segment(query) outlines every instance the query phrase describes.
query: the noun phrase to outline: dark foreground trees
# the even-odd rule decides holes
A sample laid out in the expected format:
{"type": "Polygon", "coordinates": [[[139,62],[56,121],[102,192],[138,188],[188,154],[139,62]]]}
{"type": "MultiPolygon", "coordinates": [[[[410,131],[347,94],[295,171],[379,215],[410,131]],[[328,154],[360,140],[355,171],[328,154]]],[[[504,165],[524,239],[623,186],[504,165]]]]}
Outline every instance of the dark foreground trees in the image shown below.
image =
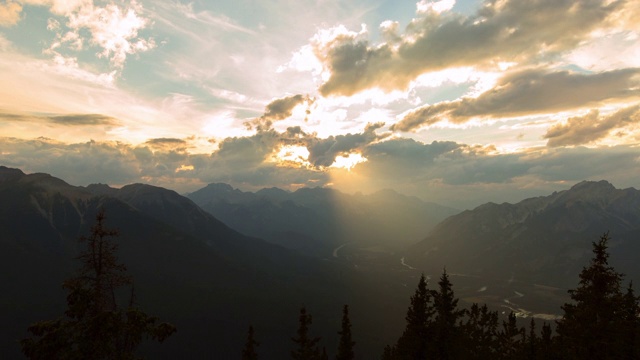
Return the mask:
{"type": "Polygon", "coordinates": [[[242,354],[242,360],[257,360],[258,358],[256,349],[260,344],[255,340],[255,336],[253,326],[250,326],[248,331],[247,338],[242,354]]]}
{"type": "Polygon", "coordinates": [[[498,313],[476,304],[462,311],[457,309],[457,303],[445,271],[439,282],[439,291],[428,291],[424,275],[420,280],[408,310],[406,329],[395,345],[385,347],[381,359],[520,359],[526,360],[549,359],[640,359],[640,300],[635,294],[630,283],[625,292],[621,287],[623,275],[615,271],[608,263],[607,245],[609,240],[608,234],[604,234],[598,242],[593,243],[593,258],[590,264],[581,271],[578,289],[569,290],[572,302],[562,306],[563,316],[557,323],[557,335],[553,336],[551,326],[545,323],[538,334],[533,318],[529,323],[528,330],[519,326],[513,312],[499,327],[498,313]]]}
{"type": "Polygon", "coordinates": [[[563,359],[638,359],[638,300],[630,283],[625,295],[621,287],[623,274],[616,272],[614,268],[608,264],[608,243],[610,239],[607,232],[598,241],[593,243],[593,250],[594,256],[589,266],[584,268],[579,276],[580,280],[578,288],[568,291],[573,302],[563,305],[564,315],[562,319],[557,322],[557,350],[562,352],[563,359]]]}
{"type": "Polygon", "coordinates": [[[318,344],[320,337],[311,337],[310,332],[310,327],[312,323],[312,317],[309,313],[308,315],[305,307],[300,308],[299,322],[299,326],[296,337],[291,339],[295,344],[295,348],[291,352],[291,358],[295,360],[317,360],[321,359],[321,353],[318,344]]]}
{"type": "Polygon", "coordinates": [[[87,243],[87,247],[78,258],[83,263],[75,276],[66,280],[63,285],[67,292],[67,309],[62,317],[54,320],[44,321],[33,324],[27,329],[34,336],[21,341],[22,351],[28,358],[35,359],[134,359],[136,348],[147,337],[161,342],[176,331],[175,327],[166,323],[159,323],[158,318],[148,315],[136,306],[131,277],[127,275],[125,266],[118,263],[116,255],[117,245],[110,240],[119,234],[116,230],[106,228],[104,224],[105,215],[101,210],[96,217],[96,223],[91,229],[90,237],[81,237],[79,241],[87,243]],[[117,289],[131,285],[131,295],[125,308],[118,306],[117,289]]]}

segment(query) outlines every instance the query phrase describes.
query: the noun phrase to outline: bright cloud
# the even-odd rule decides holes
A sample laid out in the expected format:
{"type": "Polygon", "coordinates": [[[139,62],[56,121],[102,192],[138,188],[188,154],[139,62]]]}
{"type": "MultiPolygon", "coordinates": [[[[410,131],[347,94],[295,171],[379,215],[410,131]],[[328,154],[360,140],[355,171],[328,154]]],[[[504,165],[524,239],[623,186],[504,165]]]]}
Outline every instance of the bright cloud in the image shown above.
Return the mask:
{"type": "Polygon", "coordinates": [[[20,20],[21,10],[22,12],[22,7],[18,2],[8,1],[4,3],[0,3],[0,26],[12,26],[16,24],[20,20]]]}
{"type": "Polygon", "coordinates": [[[189,192],[208,182],[227,182],[243,188],[309,186],[331,186],[348,191],[374,191],[386,187],[459,206],[490,200],[508,200],[525,190],[531,195],[547,193],[574,181],[605,178],[619,185],[640,187],[632,174],[638,171],[640,79],[640,8],[631,0],[528,1],[516,0],[416,0],[412,3],[331,0],[316,2],[125,0],[10,0],[0,3],[0,135],[0,164],[29,170],[49,172],[75,183],[109,182],[115,185],[141,181],[189,192]]]}

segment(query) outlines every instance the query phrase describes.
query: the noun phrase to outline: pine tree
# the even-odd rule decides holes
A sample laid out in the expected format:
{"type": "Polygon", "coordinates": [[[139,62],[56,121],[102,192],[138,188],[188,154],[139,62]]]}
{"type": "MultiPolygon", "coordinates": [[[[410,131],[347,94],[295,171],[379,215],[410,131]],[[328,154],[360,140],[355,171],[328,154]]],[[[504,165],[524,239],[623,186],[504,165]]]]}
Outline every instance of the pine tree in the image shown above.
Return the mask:
{"type": "Polygon", "coordinates": [[[552,332],[550,324],[544,322],[542,327],[539,345],[537,359],[553,359],[557,358],[554,353],[554,348],[553,341],[552,332]]]}
{"type": "Polygon", "coordinates": [[[567,303],[562,306],[564,313],[563,318],[557,322],[557,330],[561,347],[565,351],[568,358],[587,359],[612,359],[617,357],[620,348],[616,346],[620,338],[621,322],[622,296],[620,286],[622,275],[614,270],[608,263],[607,245],[610,237],[606,232],[597,243],[593,242],[593,251],[594,255],[589,267],[584,267],[579,276],[580,280],[578,289],[568,290],[573,303],[567,303]]]}
{"type": "Polygon", "coordinates": [[[318,347],[319,337],[311,338],[309,334],[309,328],[312,323],[312,316],[306,312],[306,308],[302,307],[300,310],[299,321],[299,327],[297,331],[297,337],[290,339],[296,344],[296,348],[290,352],[293,360],[317,360],[321,355],[318,347]]]}
{"type": "Polygon", "coordinates": [[[465,311],[458,309],[457,305],[459,300],[455,298],[451,283],[445,269],[439,281],[439,291],[433,291],[435,311],[435,319],[433,329],[433,333],[435,346],[434,353],[435,357],[439,359],[456,359],[460,357],[460,353],[461,331],[458,323],[465,311]]]}
{"type": "Polygon", "coordinates": [[[469,310],[466,311],[467,317],[466,323],[462,326],[462,330],[465,346],[461,349],[464,352],[462,358],[467,359],[477,359],[479,360],[496,358],[497,344],[498,312],[489,310],[486,304],[481,307],[474,303],[469,310]]]}
{"type": "Polygon", "coordinates": [[[622,325],[620,342],[621,352],[625,359],[640,359],[640,352],[638,348],[640,344],[640,311],[639,298],[634,293],[632,281],[630,282],[626,292],[623,297],[622,301],[623,305],[622,312],[622,325]]]}
{"type": "Polygon", "coordinates": [[[502,330],[498,333],[499,349],[498,353],[502,359],[514,359],[518,358],[522,351],[525,337],[526,337],[524,328],[518,328],[515,314],[511,311],[508,316],[507,321],[503,321],[502,330]]]}
{"type": "Polygon", "coordinates": [[[395,352],[395,348],[389,345],[386,345],[383,351],[383,356],[382,354],[381,360],[394,360],[395,358],[394,354],[395,352]]]}
{"type": "Polygon", "coordinates": [[[77,258],[83,263],[77,275],[65,281],[63,287],[68,291],[67,300],[68,307],[63,317],[50,321],[45,321],[33,324],[28,329],[37,339],[29,338],[21,341],[23,353],[31,359],[133,359],[138,345],[147,337],[161,342],[175,331],[175,327],[167,323],[156,324],[158,319],[147,314],[135,307],[133,287],[127,310],[119,309],[115,293],[118,288],[132,284],[132,278],[127,275],[125,266],[117,262],[116,254],[117,246],[109,239],[119,235],[116,230],[106,228],[104,224],[105,214],[101,209],[96,216],[96,224],[92,227],[90,237],[80,237],[80,242],[86,242],[88,248],[77,258]]]}
{"type": "Polygon", "coordinates": [[[338,333],[340,336],[340,340],[338,348],[338,352],[336,356],[336,360],[351,360],[355,359],[354,348],[355,343],[352,339],[351,328],[351,324],[349,318],[348,305],[344,305],[343,309],[342,324],[341,329],[338,333]]]}
{"type": "Polygon", "coordinates": [[[321,356],[320,357],[321,360],[329,360],[328,353],[327,355],[326,347],[323,347],[321,356]]]}
{"type": "Polygon", "coordinates": [[[431,333],[430,329],[434,312],[431,293],[427,288],[427,282],[424,273],[420,279],[415,293],[411,298],[406,317],[407,325],[402,335],[394,348],[393,354],[394,358],[401,359],[426,359],[428,352],[428,343],[431,337],[431,333]]]}
{"type": "Polygon", "coordinates": [[[256,351],[256,347],[260,345],[255,339],[254,329],[253,326],[250,326],[247,335],[247,340],[245,344],[245,347],[242,352],[242,360],[257,360],[258,356],[256,351]]]}
{"type": "Polygon", "coordinates": [[[529,330],[529,334],[525,358],[531,360],[535,360],[538,356],[538,352],[539,340],[536,331],[536,326],[534,318],[532,316],[530,323],[529,330]]]}

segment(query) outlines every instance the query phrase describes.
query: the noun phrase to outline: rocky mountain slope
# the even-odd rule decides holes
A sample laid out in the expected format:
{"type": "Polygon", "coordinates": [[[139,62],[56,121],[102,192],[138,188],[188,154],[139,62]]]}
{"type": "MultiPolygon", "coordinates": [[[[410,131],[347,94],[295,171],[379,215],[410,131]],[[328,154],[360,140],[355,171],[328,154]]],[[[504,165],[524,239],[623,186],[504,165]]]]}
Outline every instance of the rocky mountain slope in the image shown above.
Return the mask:
{"type": "Polygon", "coordinates": [[[407,262],[416,267],[441,269],[445,266],[452,272],[476,276],[517,279],[564,287],[575,286],[576,275],[589,260],[591,253],[591,243],[608,230],[611,235],[611,262],[621,271],[629,274],[629,278],[640,279],[640,264],[638,260],[640,245],[640,191],[632,188],[618,189],[606,181],[584,181],[565,191],[555,192],[548,196],[527,199],[515,204],[505,203],[501,204],[489,203],[448,218],[431,231],[425,239],[412,247],[406,253],[407,262]]]}

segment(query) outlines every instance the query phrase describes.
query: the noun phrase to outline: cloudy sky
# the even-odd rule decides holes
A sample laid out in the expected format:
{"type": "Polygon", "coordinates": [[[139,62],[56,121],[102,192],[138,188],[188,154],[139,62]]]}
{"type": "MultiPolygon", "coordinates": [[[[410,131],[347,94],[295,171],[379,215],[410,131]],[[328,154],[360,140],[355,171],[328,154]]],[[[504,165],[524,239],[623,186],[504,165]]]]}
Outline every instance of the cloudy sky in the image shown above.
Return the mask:
{"type": "Polygon", "coordinates": [[[419,0],[273,0],[195,1],[173,0],[0,0],[0,164],[32,172],[48,172],[78,186],[99,182],[117,186],[139,181],[188,193],[212,182],[225,182],[246,190],[275,186],[294,190],[303,186],[328,186],[348,192],[368,192],[386,188],[464,209],[489,201],[514,201],[567,188],[579,181],[607,179],[618,187],[640,187],[640,21],[640,8],[636,0],[419,0]]]}

